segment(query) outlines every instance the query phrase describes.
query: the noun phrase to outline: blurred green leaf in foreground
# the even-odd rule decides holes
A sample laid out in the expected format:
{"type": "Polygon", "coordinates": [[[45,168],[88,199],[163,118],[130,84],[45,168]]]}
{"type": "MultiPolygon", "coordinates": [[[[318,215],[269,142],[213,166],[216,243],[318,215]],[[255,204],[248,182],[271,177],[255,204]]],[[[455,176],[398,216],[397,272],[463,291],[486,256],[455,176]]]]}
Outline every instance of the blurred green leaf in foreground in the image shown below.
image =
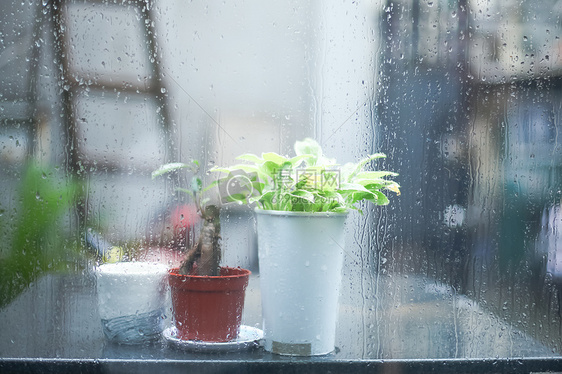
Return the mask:
{"type": "Polygon", "coordinates": [[[58,175],[54,169],[42,167],[36,163],[30,162],[26,167],[17,191],[18,200],[14,205],[14,215],[3,214],[0,218],[0,226],[5,234],[2,240],[4,246],[0,260],[0,309],[12,301],[41,275],[49,271],[57,270],[68,258],[71,247],[76,246],[77,241],[71,242],[72,234],[69,229],[68,220],[71,209],[77,201],[80,188],[76,182],[65,177],[58,175]],[[65,226],[63,218],[67,218],[65,226]]]}

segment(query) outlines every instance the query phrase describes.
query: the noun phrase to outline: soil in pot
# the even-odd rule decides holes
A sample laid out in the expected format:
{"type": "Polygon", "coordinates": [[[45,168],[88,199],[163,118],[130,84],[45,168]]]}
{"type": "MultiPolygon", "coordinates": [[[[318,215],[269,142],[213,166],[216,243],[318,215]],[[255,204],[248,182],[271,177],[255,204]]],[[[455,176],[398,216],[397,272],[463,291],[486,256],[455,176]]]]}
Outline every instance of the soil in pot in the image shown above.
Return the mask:
{"type": "Polygon", "coordinates": [[[246,288],[249,280],[250,271],[245,269],[237,268],[222,267],[219,276],[180,275],[177,268],[169,270],[168,278],[170,286],[174,320],[179,339],[212,342],[228,342],[236,339],[240,328],[246,288]]]}

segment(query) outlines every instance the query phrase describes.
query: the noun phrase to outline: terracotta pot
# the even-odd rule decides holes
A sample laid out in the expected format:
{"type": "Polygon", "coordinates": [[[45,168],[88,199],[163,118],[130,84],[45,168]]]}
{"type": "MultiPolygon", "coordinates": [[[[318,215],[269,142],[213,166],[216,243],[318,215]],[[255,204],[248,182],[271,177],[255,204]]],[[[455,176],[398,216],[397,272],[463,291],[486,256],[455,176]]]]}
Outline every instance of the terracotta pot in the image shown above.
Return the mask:
{"type": "Polygon", "coordinates": [[[177,268],[169,270],[168,277],[171,293],[174,320],[179,338],[185,340],[195,340],[211,342],[224,342],[236,340],[240,328],[246,288],[249,280],[250,271],[245,269],[222,267],[220,276],[179,275],[177,268]]]}

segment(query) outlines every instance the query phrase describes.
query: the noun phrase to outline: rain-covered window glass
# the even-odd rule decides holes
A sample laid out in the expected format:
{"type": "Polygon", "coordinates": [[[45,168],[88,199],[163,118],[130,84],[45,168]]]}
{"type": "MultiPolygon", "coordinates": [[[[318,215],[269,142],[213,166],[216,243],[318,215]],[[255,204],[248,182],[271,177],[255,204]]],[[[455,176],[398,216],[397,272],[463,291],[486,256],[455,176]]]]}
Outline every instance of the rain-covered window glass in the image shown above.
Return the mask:
{"type": "Polygon", "coordinates": [[[367,369],[380,366],[381,370],[530,371],[561,370],[562,328],[562,142],[559,138],[562,96],[561,15],[560,1],[438,0],[303,1],[63,0],[1,1],[0,7],[0,371],[38,364],[38,370],[102,364],[108,370],[157,370],[159,364],[230,369],[255,361],[255,370],[295,365],[308,370],[367,369]],[[226,291],[211,287],[210,279],[226,278],[226,291]]]}

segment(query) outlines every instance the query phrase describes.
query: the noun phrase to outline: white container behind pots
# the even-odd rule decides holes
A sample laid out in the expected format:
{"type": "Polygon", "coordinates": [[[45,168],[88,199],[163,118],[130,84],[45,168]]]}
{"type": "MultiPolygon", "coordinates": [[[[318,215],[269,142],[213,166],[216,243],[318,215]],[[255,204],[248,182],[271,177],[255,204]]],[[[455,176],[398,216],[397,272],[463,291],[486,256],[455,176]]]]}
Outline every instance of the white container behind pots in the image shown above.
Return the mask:
{"type": "Polygon", "coordinates": [[[167,299],[167,285],[166,281],[167,267],[162,264],[139,262],[118,262],[120,263],[103,264],[96,269],[96,275],[99,311],[104,333],[109,341],[125,344],[140,344],[160,338],[164,325],[165,304],[167,299]]]}
{"type": "Polygon", "coordinates": [[[335,350],[335,335],[344,248],[344,227],[347,213],[310,213],[275,211],[269,211],[256,209],[260,278],[265,349],[277,354],[306,356],[327,354],[335,350]]]}

